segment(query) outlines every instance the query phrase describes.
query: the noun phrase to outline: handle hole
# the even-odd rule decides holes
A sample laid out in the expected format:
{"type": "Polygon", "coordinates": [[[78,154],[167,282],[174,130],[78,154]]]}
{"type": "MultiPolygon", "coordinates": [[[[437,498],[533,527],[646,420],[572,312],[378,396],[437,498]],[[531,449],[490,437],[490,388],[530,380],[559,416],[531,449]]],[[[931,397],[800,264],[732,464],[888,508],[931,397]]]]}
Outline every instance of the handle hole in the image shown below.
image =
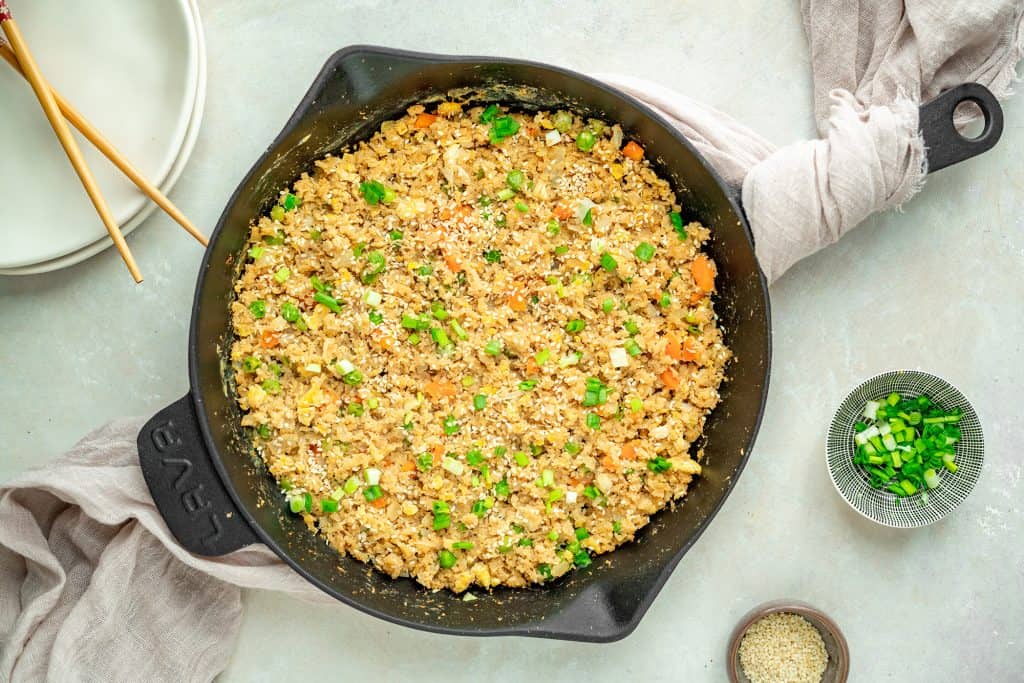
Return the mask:
{"type": "Polygon", "coordinates": [[[977,102],[971,99],[965,99],[957,104],[953,112],[953,124],[959,135],[966,140],[973,141],[982,137],[987,131],[989,127],[989,119],[977,102]]]}

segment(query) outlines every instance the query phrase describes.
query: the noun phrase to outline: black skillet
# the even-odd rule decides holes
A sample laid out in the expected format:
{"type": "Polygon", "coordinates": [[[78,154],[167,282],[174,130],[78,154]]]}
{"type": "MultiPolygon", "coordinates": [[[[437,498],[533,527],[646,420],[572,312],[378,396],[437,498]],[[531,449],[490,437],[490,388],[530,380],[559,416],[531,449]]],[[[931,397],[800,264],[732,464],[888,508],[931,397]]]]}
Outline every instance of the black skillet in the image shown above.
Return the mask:
{"type": "MultiPolygon", "coordinates": [[[[206,556],[221,555],[253,543],[264,542],[308,581],[342,602],[392,622],[431,631],[462,635],[519,635],[590,641],[613,641],[631,633],[679,561],[715,515],[744,467],[760,423],[768,386],[771,340],[767,285],[756,261],[750,228],[734,194],[687,141],[666,122],[637,101],[590,78],[559,68],[520,60],[439,56],[355,45],[332,55],[280,134],[251,169],[228,202],[212,236],[199,273],[188,345],[190,393],[152,417],[137,437],[142,468],[154,500],[175,537],[189,551],[206,556]],[[448,94],[478,102],[498,101],[515,109],[567,109],[622,124],[628,138],[639,140],[662,176],[669,178],[688,216],[712,227],[713,239],[707,247],[718,266],[716,309],[733,354],[721,401],[706,425],[704,470],[679,508],[660,512],[634,541],[549,584],[527,589],[498,589],[470,603],[446,591],[430,592],[409,579],[392,580],[333,550],[284,509],[283,500],[240,425],[240,413],[231,392],[230,364],[225,360],[231,337],[229,306],[251,220],[274,204],[279,193],[323,155],[370,136],[383,121],[400,115],[410,104],[440,100],[448,94]]],[[[975,155],[995,145],[1002,128],[1001,109],[983,86],[968,84],[947,92],[921,109],[921,123],[932,171],[975,155]],[[985,130],[979,138],[968,142],[952,128],[952,111],[963,99],[977,103],[985,114],[985,130]]]]}

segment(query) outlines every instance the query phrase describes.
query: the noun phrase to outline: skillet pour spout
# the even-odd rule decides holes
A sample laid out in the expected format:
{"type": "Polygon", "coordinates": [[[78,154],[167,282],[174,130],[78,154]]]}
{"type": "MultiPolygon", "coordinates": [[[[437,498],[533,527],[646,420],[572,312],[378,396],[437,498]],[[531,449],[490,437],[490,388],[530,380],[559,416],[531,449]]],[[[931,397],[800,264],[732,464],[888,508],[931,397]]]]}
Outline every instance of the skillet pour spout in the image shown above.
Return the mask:
{"type": "MultiPolygon", "coordinates": [[[[138,441],[142,470],[159,510],[178,541],[191,552],[206,556],[222,555],[258,541],[267,545],[304,578],[341,602],[394,623],[435,632],[477,636],[517,635],[601,642],[622,639],[635,628],[673,570],[719,510],[743,470],[758,431],[768,387],[771,346],[769,302],[766,283],[756,261],[749,226],[735,196],[693,147],[669,124],[641,103],[588,77],[555,66],[500,58],[439,56],[354,45],[331,56],[278,136],[251,168],[228,201],[211,238],[198,277],[189,337],[189,393],[157,414],[142,429],[138,441]],[[477,592],[475,602],[446,591],[431,591],[405,577],[393,580],[338,552],[308,531],[302,521],[290,513],[240,421],[228,358],[231,337],[229,307],[252,220],[275,204],[278,194],[323,156],[371,136],[383,121],[399,116],[412,104],[438,102],[449,97],[473,104],[496,102],[516,110],[563,109],[620,123],[626,135],[642,144],[657,172],[670,182],[684,208],[684,220],[699,220],[713,230],[707,249],[718,265],[716,308],[726,341],[734,353],[718,406],[705,426],[703,468],[681,505],[657,513],[635,540],[544,586],[477,592]]],[[[933,123],[940,127],[946,115],[935,109],[933,123]]],[[[929,138],[925,140],[945,150],[942,136],[929,138]]],[[[996,103],[992,122],[1002,124],[996,103]]]]}

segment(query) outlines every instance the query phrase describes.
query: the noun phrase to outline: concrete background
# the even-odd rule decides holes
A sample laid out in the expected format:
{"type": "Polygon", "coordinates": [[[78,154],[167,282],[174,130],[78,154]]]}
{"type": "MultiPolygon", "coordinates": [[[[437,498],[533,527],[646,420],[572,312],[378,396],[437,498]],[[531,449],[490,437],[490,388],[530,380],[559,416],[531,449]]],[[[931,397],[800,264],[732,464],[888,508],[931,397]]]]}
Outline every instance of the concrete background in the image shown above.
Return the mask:
{"type": "MultiPolygon", "coordinates": [[[[446,638],[396,627],[344,607],[308,606],[265,591],[246,593],[246,621],[225,681],[326,680],[579,680],[722,681],[727,637],[739,617],[759,602],[782,597],[806,600],[834,616],[850,641],[853,681],[1019,681],[1024,641],[1024,515],[1021,508],[1021,392],[1024,387],[1024,179],[1018,151],[1024,141],[1024,102],[1013,98],[1005,104],[1007,126],[999,147],[980,158],[935,175],[903,212],[876,216],[834,247],[798,265],[773,288],[775,367],[763,426],[749,466],[721,513],[676,571],[636,632],[624,641],[603,646],[523,639],[446,638]],[[835,494],[824,466],[824,439],[830,416],[848,389],[877,372],[900,367],[925,369],[958,384],[982,416],[987,446],[985,471],[972,496],[952,516],[930,528],[907,532],[883,529],[859,517],[835,494]]],[[[210,67],[207,112],[195,153],[171,197],[199,226],[212,226],[240,177],[279,130],[329,52],[351,43],[370,43],[428,51],[525,57],[584,71],[619,72],[643,76],[703,99],[783,144],[814,135],[807,49],[796,2],[730,4],[634,2],[300,2],[202,0],[210,67]]],[[[201,248],[159,213],[128,238],[147,280],[136,288],[113,250],[57,274],[0,280],[0,481],[58,453],[95,427],[116,416],[150,414],[186,392],[186,332],[201,248]]]]}

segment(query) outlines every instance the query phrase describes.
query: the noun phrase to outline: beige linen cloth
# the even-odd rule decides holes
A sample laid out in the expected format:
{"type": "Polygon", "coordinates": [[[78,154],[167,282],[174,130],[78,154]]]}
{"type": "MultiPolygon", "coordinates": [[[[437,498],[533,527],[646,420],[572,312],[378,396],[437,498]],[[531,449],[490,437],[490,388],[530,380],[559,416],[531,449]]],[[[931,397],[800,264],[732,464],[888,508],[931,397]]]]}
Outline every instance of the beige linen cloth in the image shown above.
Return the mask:
{"type": "MultiPolygon", "coordinates": [[[[0,487],[0,681],[207,681],[225,669],[241,620],[240,587],[276,590],[315,600],[327,599],[288,569],[263,545],[252,546],[221,558],[195,557],[176,544],[154,507],[137,463],[135,440],[142,420],[118,421],[92,433],[67,454],[0,487]]],[[[759,261],[771,281],[796,261],[833,242],[871,213],[897,206],[921,189],[925,156],[917,129],[917,104],[954,85],[976,80],[1000,97],[1007,95],[1022,48],[1022,4],[1005,0],[860,0],[803,0],[802,12],[810,43],[820,138],[777,149],[752,131],[714,109],[655,84],[626,77],[604,76],[605,80],[653,106],[674,122],[730,183],[740,187],[755,236],[759,261]]]]}

